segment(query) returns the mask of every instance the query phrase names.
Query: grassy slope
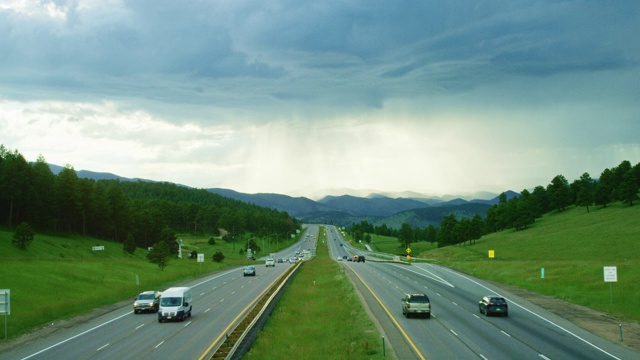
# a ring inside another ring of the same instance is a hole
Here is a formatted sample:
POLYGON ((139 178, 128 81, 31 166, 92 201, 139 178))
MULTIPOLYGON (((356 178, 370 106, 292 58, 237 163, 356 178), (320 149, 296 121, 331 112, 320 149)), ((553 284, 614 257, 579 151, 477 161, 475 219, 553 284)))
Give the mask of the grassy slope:
POLYGON ((615 204, 606 208, 592 209, 588 214, 584 208, 571 208, 561 213, 551 213, 535 223, 532 228, 522 231, 509 230, 488 235, 472 245, 447 247, 419 253, 419 257, 434 260, 441 264, 457 268, 479 277, 516 286, 611 314, 619 319, 640 321, 640 233, 640 206, 629 207, 621 204, 615 204), (603 266, 617 266, 617 283, 604 283, 603 266), (495 250, 495 259, 488 259, 488 250, 495 250), (541 268, 544 268, 544 278, 541 278, 541 268))
MULTIPOLYGON (((8 337, 14 338, 34 328, 54 321, 89 312, 95 308, 131 299, 131 303, 138 293, 147 290, 160 290, 189 279, 227 267, 243 265, 248 262, 239 253, 240 245, 227 244, 219 240, 216 246, 209 245, 206 239, 189 236, 181 236, 185 243, 183 247, 184 259, 172 259, 163 271, 145 259, 146 251, 140 249, 133 255, 123 253, 122 244, 80 236, 58 237, 37 234, 33 242, 27 250, 19 250, 11 244, 12 232, 0 231, 0 289, 11 289, 11 314, 8 318, 8 337), (191 249, 205 254, 205 263, 200 263, 186 258, 191 249), (212 262, 211 257, 215 251, 222 251, 226 258, 221 264, 212 262), (105 245, 105 251, 91 251, 93 245, 105 245), (136 286, 136 274, 140 285, 136 286)), ((4 325, 0 331, 4 339, 4 325)))

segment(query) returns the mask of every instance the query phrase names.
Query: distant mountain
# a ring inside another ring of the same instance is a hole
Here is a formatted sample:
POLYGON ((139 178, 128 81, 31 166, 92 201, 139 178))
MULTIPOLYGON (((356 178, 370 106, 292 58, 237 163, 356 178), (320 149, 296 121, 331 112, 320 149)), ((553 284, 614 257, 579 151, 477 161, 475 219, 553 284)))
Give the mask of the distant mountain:
POLYGON ((341 196, 328 196, 318 201, 333 209, 357 216, 365 216, 386 217, 402 211, 430 206, 428 203, 412 199, 406 199, 402 198, 394 199, 378 195, 373 197, 364 198, 347 195, 341 196))
POLYGON ((233 190, 217 188, 212 188, 207 191, 226 197, 263 207, 287 212, 290 216, 297 217, 303 214, 318 212, 325 212, 334 211, 334 209, 312 200, 304 197, 292 197, 285 195, 267 193, 249 194, 237 192, 233 190))
MULTIPOLYGON (((142 180, 145 181, 151 181, 137 178, 128 178, 116 175, 111 173, 101 172, 96 172, 85 170, 76 170, 76 173, 79 178, 84 178, 96 180, 109 180, 132 181, 142 180)), ((63 166, 49 164, 49 168, 51 169, 52 173, 56 175, 60 173, 64 168, 63 166)))
MULTIPOLYGON (((415 227, 423 228, 431 224, 439 226, 443 218, 450 214, 455 214, 457 218, 471 217, 476 214, 485 215, 487 209, 499 202, 499 195, 483 192, 474 194, 479 197, 470 198, 470 194, 459 196, 428 196, 414 192, 389 193, 370 190, 360 191, 365 196, 356 196, 348 194, 325 196, 316 201, 306 197, 293 197, 286 195, 267 193, 247 194, 228 189, 213 188, 205 190, 222 196, 263 207, 285 212, 303 222, 312 223, 324 223, 345 226, 366 221, 377 226, 384 224, 392 228, 400 228, 403 222, 415 227), (390 194, 403 196, 391 197, 390 194)), ((151 181, 137 178, 127 178, 109 173, 81 170, 76 172, 80 178, 87 178, 96 180, 151 181)), ((58 174, 64 167, 49 164, 53 173, 58 174)), ((511 191, 506 191, 507 200, 521 194, 511 191)))

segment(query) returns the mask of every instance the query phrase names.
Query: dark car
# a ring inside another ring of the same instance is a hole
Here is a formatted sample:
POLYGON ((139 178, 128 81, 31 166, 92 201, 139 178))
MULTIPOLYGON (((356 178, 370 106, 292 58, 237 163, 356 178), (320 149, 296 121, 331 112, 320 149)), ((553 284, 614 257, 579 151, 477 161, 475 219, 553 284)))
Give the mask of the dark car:
POLYGON ((255 266, 246 266, 243 271, 243 276, 255 276, 256 274, 255 266))
POLYGON ((479 312, 483 313, 487 316, 493 314, 497 314, 505 316, 508 316, 508 305, 505 299, 502 297, 494 295, 489 295, 482 298, 479 302, 479 312))
POLYGON ((365 260, 365 256, 363 255, 359 255, 357 258, 357 262, 363 262, 364 264, 365 260))
POLYGON ((134 302, 133 306, 135 315, 141 312, 157 312, 159 308, 160 296, 160 292, 156 291, 146 291, 141 293, 140 293, 134 302))

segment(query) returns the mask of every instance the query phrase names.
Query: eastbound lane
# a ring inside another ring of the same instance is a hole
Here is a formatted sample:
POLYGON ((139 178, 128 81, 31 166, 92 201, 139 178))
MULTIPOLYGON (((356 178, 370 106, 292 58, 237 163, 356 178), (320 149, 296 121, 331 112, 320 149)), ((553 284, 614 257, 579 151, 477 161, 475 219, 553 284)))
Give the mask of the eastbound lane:
MULTIPOLYGON (((381 311, 374 311, 380 323, 387 323, 402 333, 404 344, 392 344, 396 352, 402 352, 397 348, 403 346, 417 358, 552 359, 621 359, 640 358, 639 354, 598 337, 557 316, 514 295, 479 280, 444 267, 428 264, 401 265, 390 263, 377 263, 369 256, 366 263, 341 262, 348 274, 352 270, 356 282, 361 281, 367 285, 358 287, 373 294, 365 297, 371 308, 379 307, 381 311), (406 319, 402 314, 400 300, 403 293, 427 293, 432 303, 432 319, 406 319), (509 317, 487 317, 478 312, 478 301, 482 296, 493 293, 506 297, 510 305, 509 317)), ((342 238, 329 242, 331 254, 335 257, 344 249, 351 250, 346 244, 340 245, 342 238)))

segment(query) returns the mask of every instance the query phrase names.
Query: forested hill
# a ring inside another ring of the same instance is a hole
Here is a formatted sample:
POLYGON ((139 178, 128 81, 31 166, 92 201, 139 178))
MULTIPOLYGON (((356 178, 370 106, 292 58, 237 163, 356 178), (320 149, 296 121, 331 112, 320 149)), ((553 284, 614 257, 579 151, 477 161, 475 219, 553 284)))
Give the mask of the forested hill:
POLYGON ((132 236, 136 245, 142 247, 152 246, 167 228, 180 232, 216 232, 221 228, 234 233, 252 232, 256 234, 275 233, 294 233, 300 226, 299 222, 284 212, 257 206, 217 195, 204 190, 190 188, 169 183, 141 181, 99 180, 80 178, 75 170, 69 166, 54 174, 42 156, 35 163, 28 163, 18 151, 10 151, 0 144, 0 226, 13 227, 24 222, 37 231, 86 235, 123 242, 132 236))

